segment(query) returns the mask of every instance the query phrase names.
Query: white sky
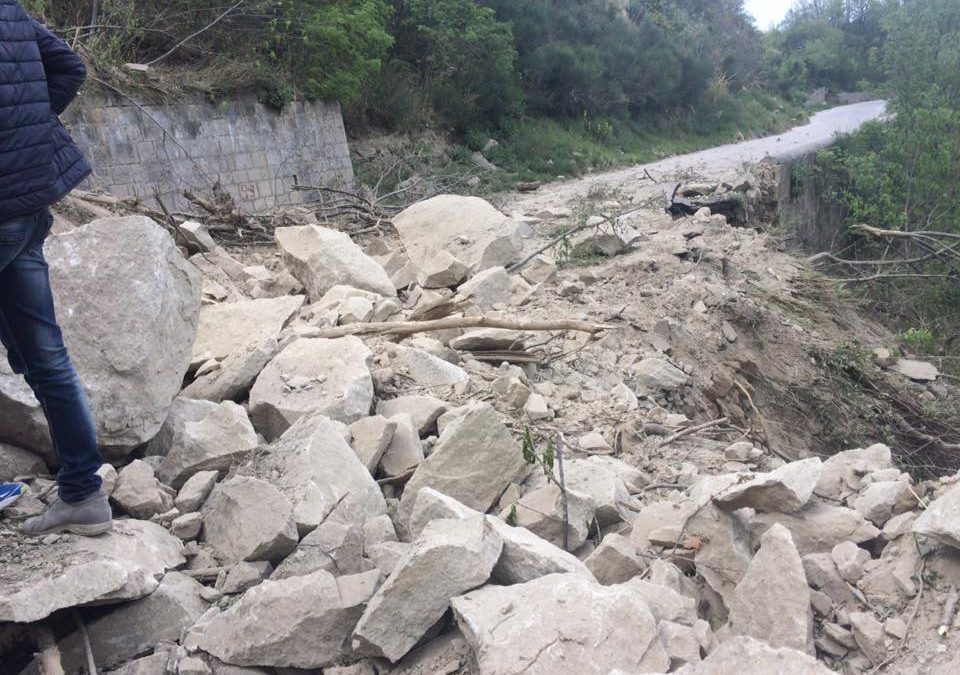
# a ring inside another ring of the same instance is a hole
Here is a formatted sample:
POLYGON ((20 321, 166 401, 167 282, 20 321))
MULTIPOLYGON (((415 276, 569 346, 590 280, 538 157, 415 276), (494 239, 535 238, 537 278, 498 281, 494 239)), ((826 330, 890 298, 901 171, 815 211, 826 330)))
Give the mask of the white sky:
POLYGON ((794 0, 746 0, 746 8, 748 12, 755 17, 758 27, 762 30, 767 30, 782 20, 786 15, 788 11, 794 3, 794 0))

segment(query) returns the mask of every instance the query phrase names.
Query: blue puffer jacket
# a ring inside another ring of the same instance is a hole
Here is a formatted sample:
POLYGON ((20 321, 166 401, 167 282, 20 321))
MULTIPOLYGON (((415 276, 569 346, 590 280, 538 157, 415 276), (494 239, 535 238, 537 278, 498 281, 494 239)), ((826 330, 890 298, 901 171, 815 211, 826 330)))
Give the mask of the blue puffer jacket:
POLYGON ((91 171, 89 165, 57 118, 75 97, 87 74, 83 62, 65 43, 29 16, 15 0, 0 0, 0 222, 36 211, 55 202, 80 183, 91 171))

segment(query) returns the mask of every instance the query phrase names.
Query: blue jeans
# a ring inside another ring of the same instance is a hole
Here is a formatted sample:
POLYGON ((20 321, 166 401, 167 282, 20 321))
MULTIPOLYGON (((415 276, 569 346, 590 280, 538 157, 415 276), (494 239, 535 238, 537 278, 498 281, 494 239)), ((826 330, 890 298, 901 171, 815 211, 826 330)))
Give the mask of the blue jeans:
POLYGON ((94 422, 85 393, 64 344, 61 330, 56 320, 47 264, 43 254, 43 245, 53 220, 49 210, 45 208, 30 215, 0 223, 0 337, 13 371, 24 376, 41 405, 47 420, 54 448, 61 466, 58 477, 60 499, 67 502, 77 502, 97 491, 102 483, 97 471, 103 462, 97 446, 94 422))

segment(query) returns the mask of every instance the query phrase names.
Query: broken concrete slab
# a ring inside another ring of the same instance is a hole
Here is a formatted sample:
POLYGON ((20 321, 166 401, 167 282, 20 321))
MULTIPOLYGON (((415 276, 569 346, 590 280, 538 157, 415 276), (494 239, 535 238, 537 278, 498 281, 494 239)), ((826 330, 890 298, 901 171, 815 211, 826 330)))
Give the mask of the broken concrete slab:
POLYGON ((0 621, 27 623, 42 620, 57 610, 87 604, 110 604, 144 597, 156 590, 165 571, 181 566, 185 561, 182 542, 157 524, 137 520, 117 520, 111 533, 95 538, 68 536, 49 543, 40 541, 20 542, 13 538, 0 538, 0 559, 5 561, 0 567, 0 621))
POLYGON ((415 543, 413 549, 397 566, 382 587, 370 601, 356 628, 354 635, 358 651, 368 656, 381 656, 395 662, 408 653, 446 611, 452 598, 481 585, 487 581, 501 553, 502 539, 484 517, 479 516, 461 520, 438 520, 430 523, 415 543))
POLYGON ((580 675, 606 675, 618 668, 631 673, 665 672, 669 666, 669 658, 660 642, 655 619, 642 598, 628 589, 598 585, 581 575, 549 575, 524 584, 506 587, 488 586, 453 599, 452 604, 458 624, 475 651, 481 675, 555 675, 559 673, 576 673, 580 675))
POLYGON ((336 339, 309 338, 296 340, 285 348, 270 362, 257 379, 251 390, 249 407, 255 427, 269 440, 276 439, 301 417, 310 414, 322 414, 335 420, 348 424, 368 415, 373 401, 373 382, 369 367, 373 355, 360 338, 349 336, 336 339))
POLYGON ((810 601, 810 592, 801 559, 789 531, 779 524, 775 524, 761 537, 761 546, 736 589, 730 608, 730 629, 733 634, 746 635, 765 642, 772 647, 786 647, 815 655, 813 643, 813 616, 810 601))

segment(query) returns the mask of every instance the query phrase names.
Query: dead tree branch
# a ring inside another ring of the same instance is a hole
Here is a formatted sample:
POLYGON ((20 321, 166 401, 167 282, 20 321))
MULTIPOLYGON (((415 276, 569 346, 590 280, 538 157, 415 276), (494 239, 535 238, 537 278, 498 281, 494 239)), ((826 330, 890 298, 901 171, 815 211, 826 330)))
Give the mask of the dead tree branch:
MULTIPOLYGON (((184 38, 168 51, 160 56, 146 63, 147 66, 152 66, 168 57, 175 52, 182 46, 195 37, 208 30, 218 23, 246 0, 239 0, 218 16, 211 22, 205 26, 184 38)), ((95 21, 90 22, 95 24, 95 21)))
POLYGON ((317 337, 332 339, 352 335, 410 335, 424 332, 439 331, 455 328, 497 328, 521 331, 573 331, 594 334, 604 331, 614 330, 618 327, 604 324, 596 324, 572 319, 552 320, 522 320, 483 316, 477 317, 451 317, 428 321, 385 322, 379 323, 353 324, 320 331, 317 337))

